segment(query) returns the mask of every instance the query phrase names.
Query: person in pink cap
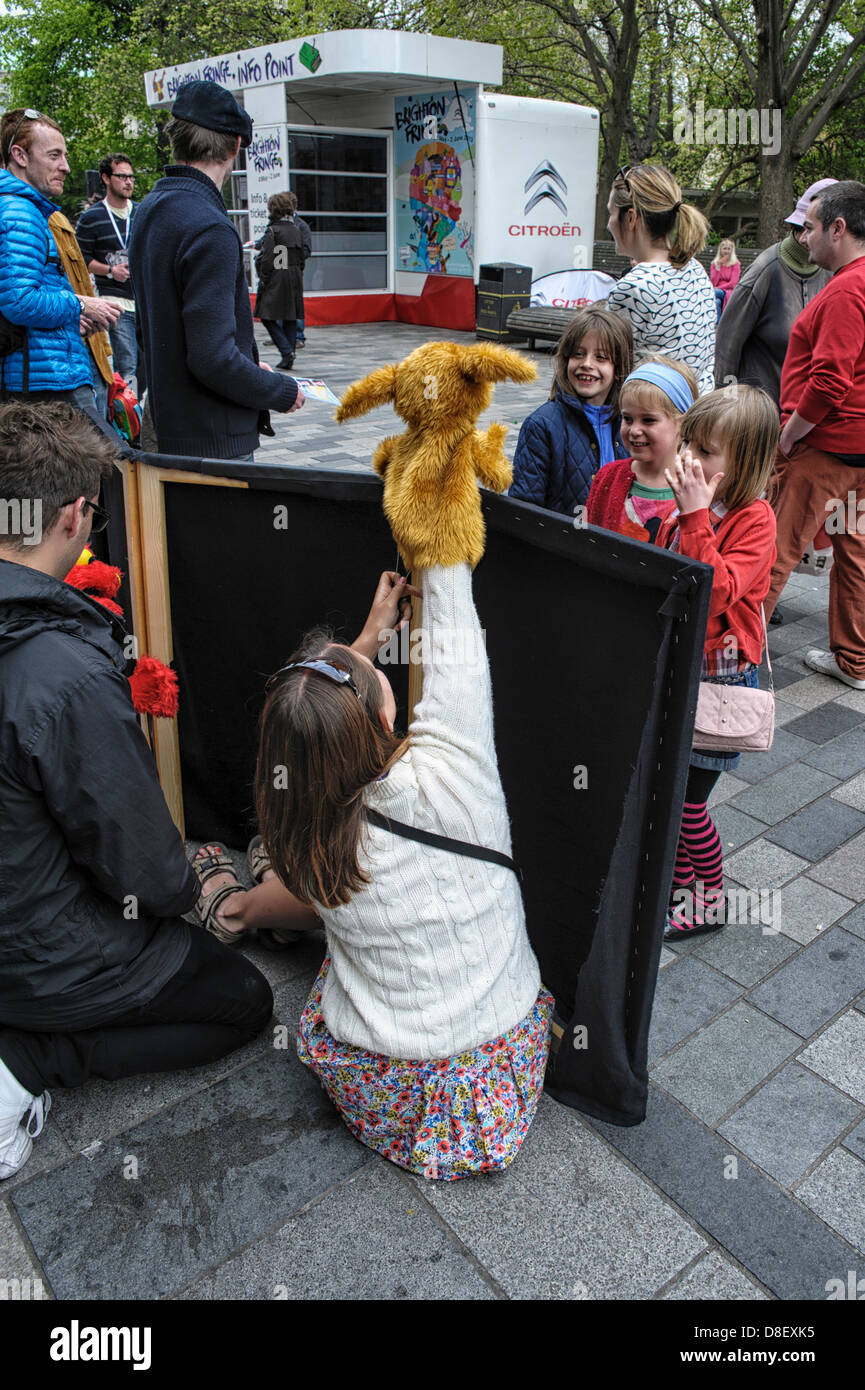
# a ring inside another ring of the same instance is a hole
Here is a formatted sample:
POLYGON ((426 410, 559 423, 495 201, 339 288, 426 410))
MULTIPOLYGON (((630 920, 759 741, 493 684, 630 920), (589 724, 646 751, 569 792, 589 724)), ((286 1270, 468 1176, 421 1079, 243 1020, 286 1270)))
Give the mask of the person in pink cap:
POLYGON ((720 388, 734 381, 761 387, 779 404, 781 371, 794 319, 829 281, 831 273, 809 259, 807 248, 804 244, 802 228, 811 199, 836 180, 823 178, 805 191, 786 221, 787 236, 761 253, 743 274, 726 303, 716 331, 715 364, 715 386, 720 388))

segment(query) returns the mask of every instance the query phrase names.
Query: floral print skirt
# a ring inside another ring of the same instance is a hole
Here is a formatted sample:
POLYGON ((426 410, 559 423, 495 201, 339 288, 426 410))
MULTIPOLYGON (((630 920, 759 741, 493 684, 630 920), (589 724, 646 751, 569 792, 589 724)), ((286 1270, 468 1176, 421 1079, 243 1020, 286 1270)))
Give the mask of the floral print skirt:
POLYGON ((331 963, 327 957, 315 982, 300 1021, 297 1044, 299 1059, 315 1073, 354 1137, 399 1166, 425 1177, 452 1180, 476 1173, 500 1170, 512 1162, 531 1123, 542 1089, 549 1048, 554 999, 542 988, 529 1014, 510 1031, 472 1050, 444 1060, 402 1060, 373 1053, 336 1040, 328 1031, 321 1010, 322 987, 331 963))

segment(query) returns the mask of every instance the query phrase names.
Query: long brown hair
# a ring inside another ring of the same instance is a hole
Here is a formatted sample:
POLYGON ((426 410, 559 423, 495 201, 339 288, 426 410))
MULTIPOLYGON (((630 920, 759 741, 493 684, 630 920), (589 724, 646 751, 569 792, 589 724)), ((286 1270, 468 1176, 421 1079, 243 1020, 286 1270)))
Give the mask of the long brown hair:
POLYGON ((594 332, 613 365, 614 373, 613 382, 606 404, 612 408, 614 414, 618 412, 618 399, 622 383, 632 369, 633 349, 633 331, 628 318, 591 305, 578 311, 568 325, 556 347, 554 362, 554 377, 549 398, 555 400, 558 390, 569 396, 574 392, 567 375, 568 363, 585 337, 594 332))
POLYGON ((380 777, 406 752, 407 740, 384 727, 379 719, 383 704, 382 688, 373 668, 354 651, 334 642, 331 633, 321 629, 308 633, 288 662, 322 659, 350 673, 359 693, 307 668, 280 673, 263 709, 255 784, 255 798, 260 833, 278 877, 302 903, 332 907, 344 904, 370 880, 359 865, 358 853, 363 825, 363 790, 380 777))
POLYGON ((735 383, 702 396, 682 419, 681 439, 690 444, 697 455, 714 439, 726 451, 730 467, 720 496, 729 510, 746 505, 766 493, 774 465, 779 434, 778 408, 766 392, 760 388, 735 383))
POLYGON ((632 207, 644 223, 651 241, 664 240, 671 264, 680 269, 704 247, 709 226, 702 213, 694 206, 682 201, 682 189, 671 173, 662 166, 636 165, 618 173, 612 185, 613 205, 621 222, 624 211, 632 207))

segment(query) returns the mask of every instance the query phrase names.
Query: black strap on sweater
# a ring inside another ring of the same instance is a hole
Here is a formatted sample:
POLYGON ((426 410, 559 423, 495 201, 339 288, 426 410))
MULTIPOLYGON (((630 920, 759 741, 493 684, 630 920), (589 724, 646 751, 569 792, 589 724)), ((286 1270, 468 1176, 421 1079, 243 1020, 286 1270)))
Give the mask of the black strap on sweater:
POLYGON ((432 832, 419 829, 385 816, 371 808, 364 808, 364 816, 369 823, 404 838, 433 846, 466 857, 487 861, 512 870, 521 883, 523 875, 516 863, 509 857, 503 853, 467 842, 438 835, 432 832))

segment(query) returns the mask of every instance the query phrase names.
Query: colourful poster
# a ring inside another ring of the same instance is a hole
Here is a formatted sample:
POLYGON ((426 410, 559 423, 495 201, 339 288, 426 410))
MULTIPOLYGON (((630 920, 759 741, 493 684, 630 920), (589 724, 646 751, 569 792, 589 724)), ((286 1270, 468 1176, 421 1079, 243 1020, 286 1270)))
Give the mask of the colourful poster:
POLYGON ((397 268, 404 271, 473 276, 474 191, 475 187, 475 88, 453 88, 449 90, 395 98, 394 142, 397 268))

